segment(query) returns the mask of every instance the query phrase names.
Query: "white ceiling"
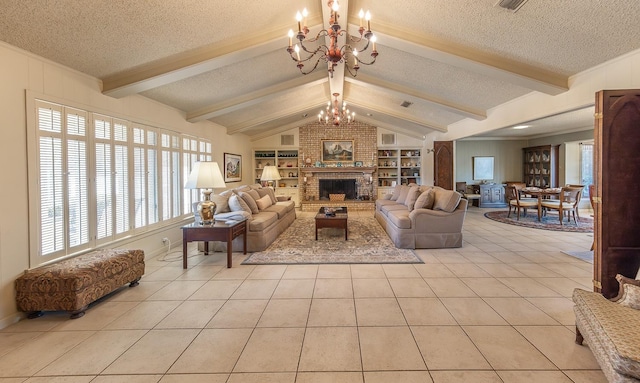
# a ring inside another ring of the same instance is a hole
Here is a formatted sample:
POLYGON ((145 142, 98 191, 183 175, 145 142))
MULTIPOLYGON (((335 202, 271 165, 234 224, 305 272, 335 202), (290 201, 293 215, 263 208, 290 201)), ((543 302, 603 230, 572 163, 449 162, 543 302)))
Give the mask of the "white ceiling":
MULTIPOLYGON (((495 6, 497 0, 410 0, 396 3, 386 0, 340 0, 340 24, 352 32, 358 27, 358 11, 363 8, 372 12, 372 29, 378 39, 378 58, 374 66, 363 65, 355 78, 339 70, 331 80, 323 68, 305 76, 300 73, 286 51, 288 30, 295 27, 295 12, 305 7, 309 10, 308 24, 313 32, 319 30, 327 12, 326 0, 285 1, 159 0, 95 0, 62 2, 27 0, 0 0, 0 40, 101 79, 105 94, 118 98, 137 93, 184 111, 188 121, 210 120, 227 128, 229 134, 244 133, 256 139, 312 121, 337 90, 357 113, 357 120, 418 137, 434 131, 447 131, 447 126, 466 118, 481 120, 486 118, 487 110, 531 92, 559 95, 567 90, 569 76, 640 48, 640 0, 530 0, 516 13, 495 6), (408 109, 399 106, 404 100, 413 103, 408 109)), ((522 137, 590 126, 592 111, 551 117, 522 132, 506 129, 482 134, 487 137, 522 137)))

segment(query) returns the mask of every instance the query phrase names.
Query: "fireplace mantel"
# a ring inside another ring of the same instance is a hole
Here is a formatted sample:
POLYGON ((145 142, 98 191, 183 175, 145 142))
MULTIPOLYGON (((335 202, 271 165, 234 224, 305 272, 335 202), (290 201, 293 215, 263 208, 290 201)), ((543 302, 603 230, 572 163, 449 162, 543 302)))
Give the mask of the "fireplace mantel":
POLYGON ((314 174, 321 173, 343 173, 352 174, 373 175, 376 171, 377 167, 372 167, 308 167, 300 168, 305 177, 310 177, 314 174))

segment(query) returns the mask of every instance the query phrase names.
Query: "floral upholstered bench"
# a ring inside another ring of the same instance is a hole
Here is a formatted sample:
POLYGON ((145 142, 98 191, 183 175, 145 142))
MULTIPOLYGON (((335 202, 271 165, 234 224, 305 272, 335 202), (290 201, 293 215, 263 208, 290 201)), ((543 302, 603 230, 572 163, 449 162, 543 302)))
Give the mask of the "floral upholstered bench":
POLYGON ((136 286, 144 273, 144 252, 140 250, 125 250, 105 249, 85 254, 53 264, 25 271, 16 281, 16 300, 19 311, 28 312, 28 318, 34 318, 42 315, 42 311, 69 311, 72 319, 82 317, 89 304, 121 287, 125 284, 129 283, 131 287, 136 286))
POLYGON ((640 281, 618 275, 617 278, 620 283, 620 294, 612 300, 608 300, 599 293, 579 289, 575 289, 573 294, 574 308, 576 319, 576 343, 581 344, 585 340, 598 362, 609 382, 640 382, 640 281))

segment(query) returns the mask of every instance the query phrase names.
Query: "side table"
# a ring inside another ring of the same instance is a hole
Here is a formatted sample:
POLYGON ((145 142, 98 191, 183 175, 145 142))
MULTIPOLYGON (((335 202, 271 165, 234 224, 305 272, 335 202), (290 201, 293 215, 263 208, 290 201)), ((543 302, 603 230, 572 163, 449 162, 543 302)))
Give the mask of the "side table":
POLYGON ((205 255, 209 255, 209 241, 224 241, 227 245, 227 268, 232 268, 232 242, 234 238, 243 235, 243 254, 246 254, 247 243, 246 228, 246 220, 241 221, 225 222, 217 221, 212 224, 200 224, 196 222, 182 227, 183 233, 183 268, 187 269, 187 246, 188 242, 197 241, 204 241, 205 255))

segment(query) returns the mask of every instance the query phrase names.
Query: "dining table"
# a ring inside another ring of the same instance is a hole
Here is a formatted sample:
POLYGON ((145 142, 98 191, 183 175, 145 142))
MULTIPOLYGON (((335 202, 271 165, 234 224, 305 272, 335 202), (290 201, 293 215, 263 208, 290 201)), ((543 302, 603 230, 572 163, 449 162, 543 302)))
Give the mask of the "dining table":
POLYGON ((561 195, 562 188, 549 188, 529 187, 525 187, 520 190, 520 194, 529 195, 535 197, 537 197, 538 201, 538 221, 541 221, 542 211, 542 199, 546 198, 550 198, 554 197, 557 198, 561 195))

